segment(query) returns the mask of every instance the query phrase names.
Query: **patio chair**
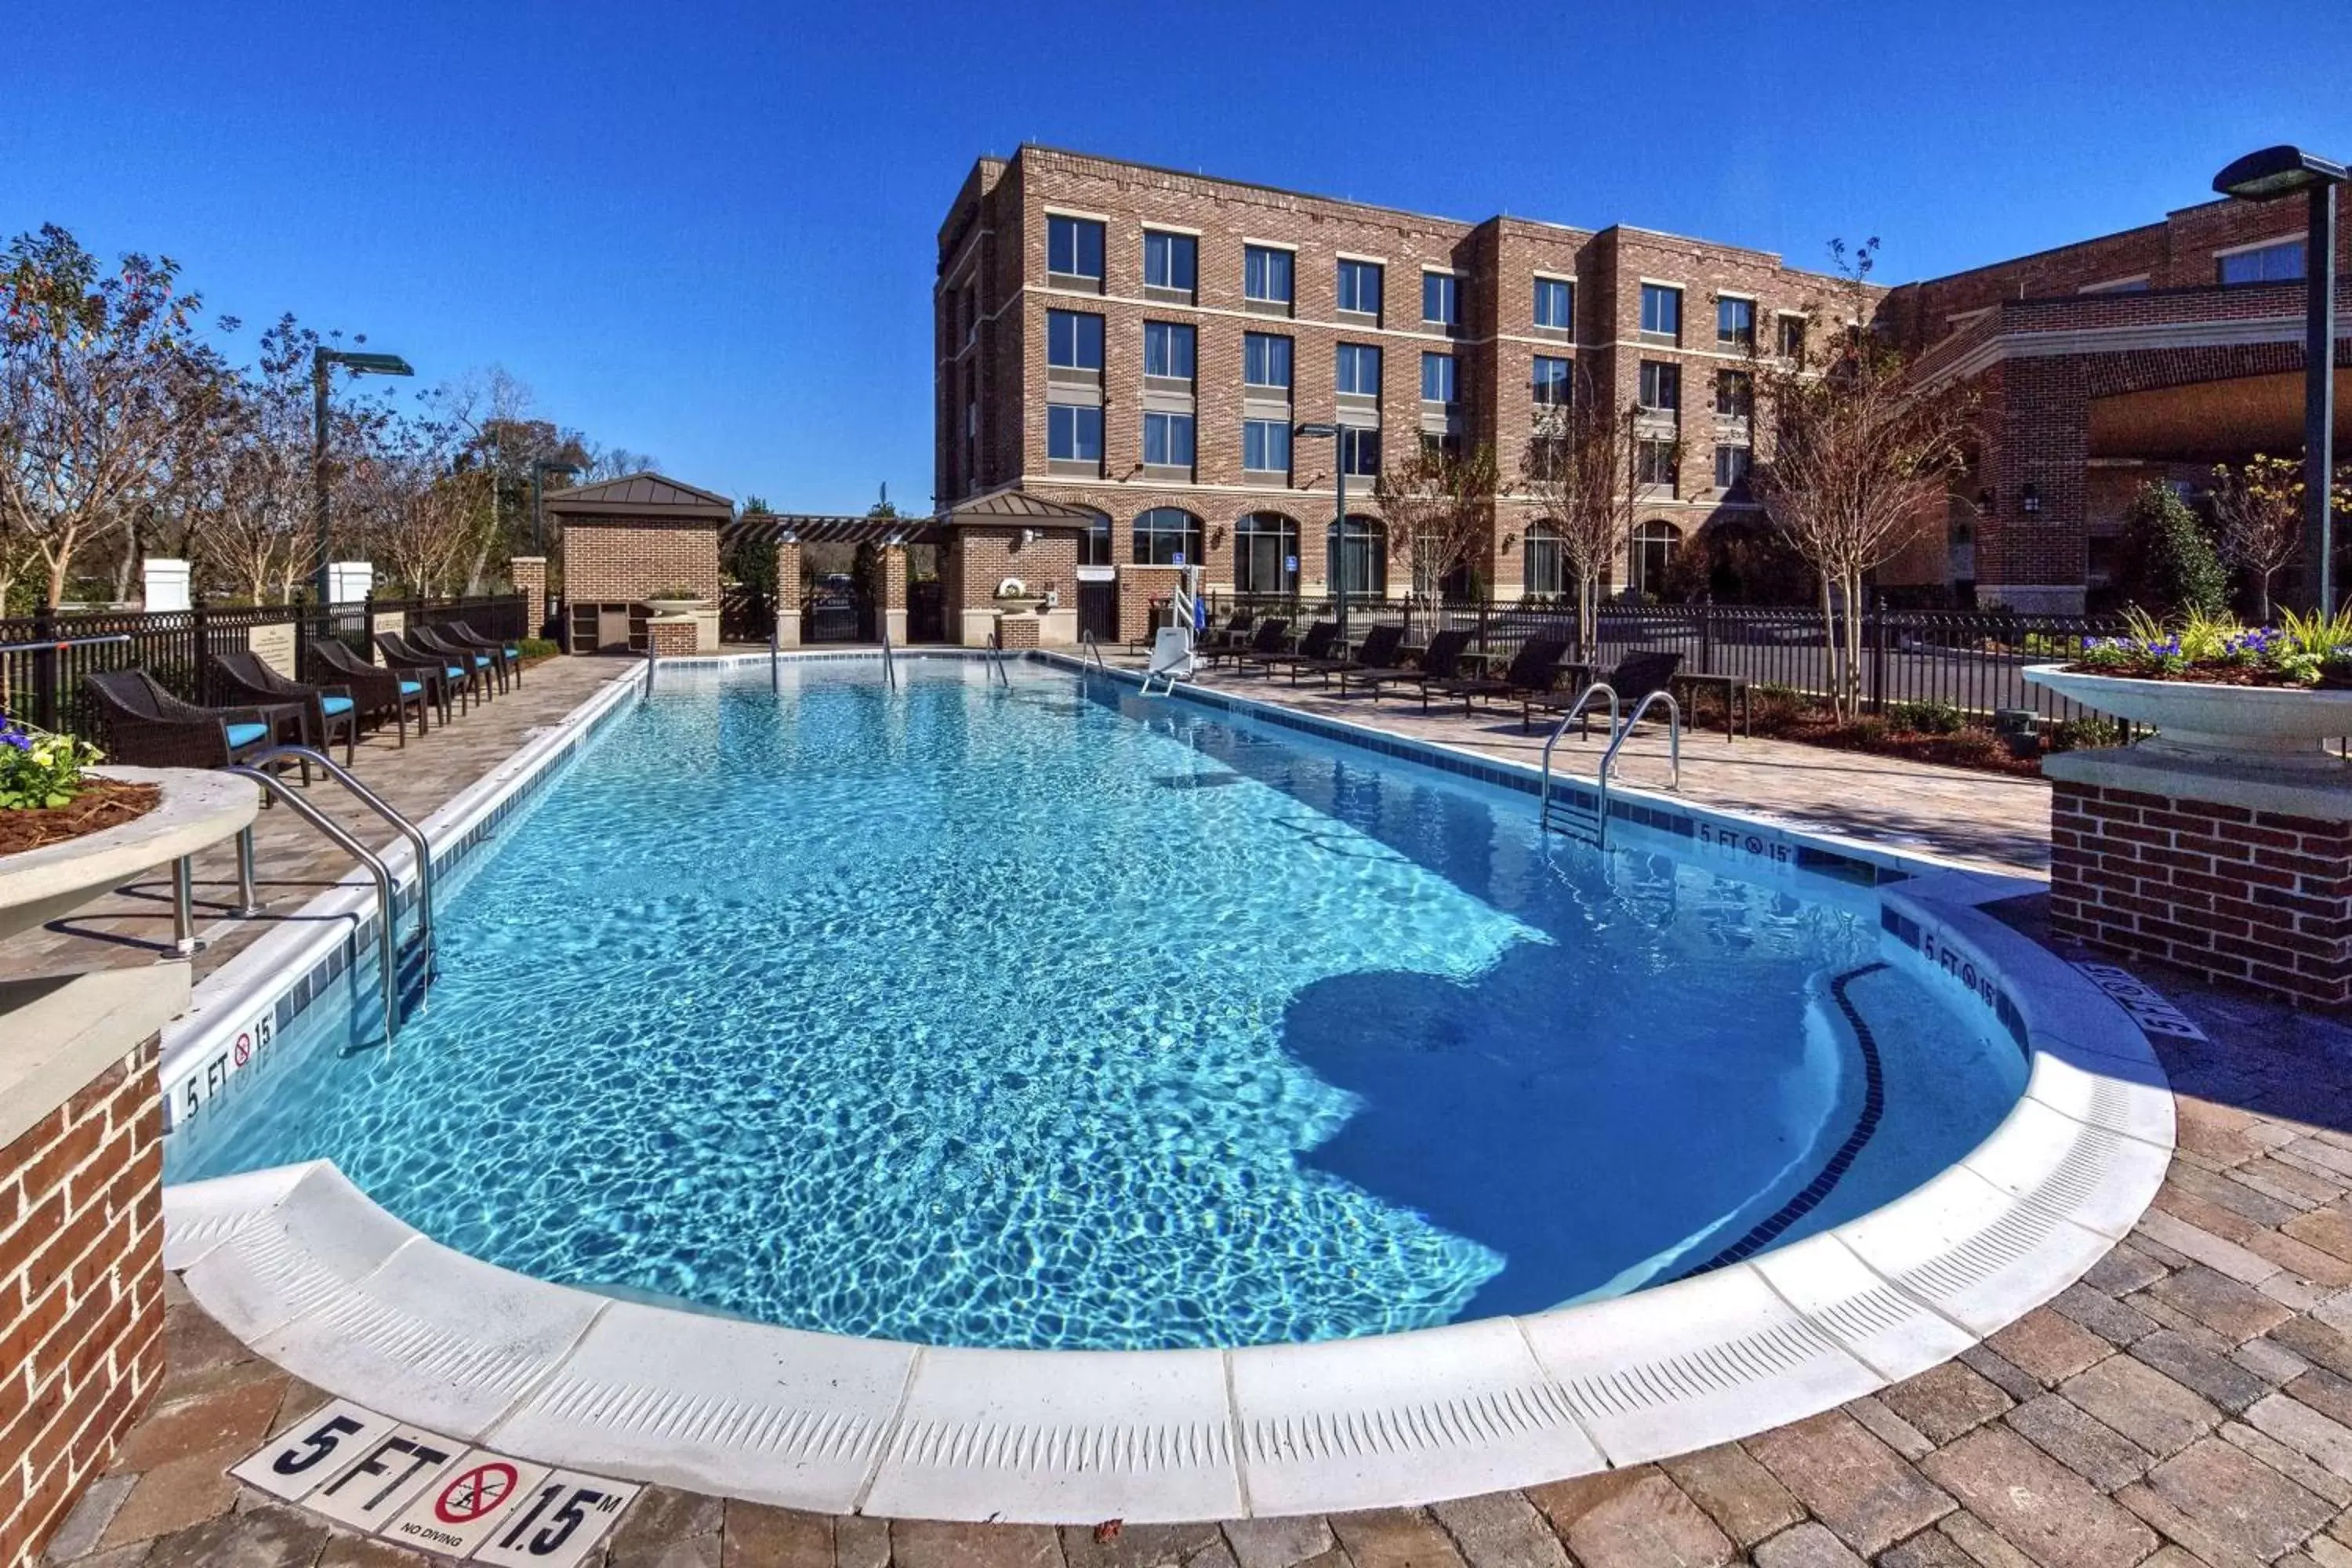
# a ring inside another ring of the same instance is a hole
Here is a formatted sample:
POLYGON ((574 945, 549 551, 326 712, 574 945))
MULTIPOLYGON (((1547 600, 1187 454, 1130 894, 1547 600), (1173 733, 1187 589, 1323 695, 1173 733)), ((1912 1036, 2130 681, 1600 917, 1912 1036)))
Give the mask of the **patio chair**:
POLYGON ((1386 685, 1421 682, 1426 679, 1452 677, 1472 635, 1468 631, 1446 630, 1433 634, 1417 666, 1398 665, 1385 668, 1368 668, 1339 672, 1341 695, 1359 688, 1370 690, 1377 696, 1386 685))
POLYGON ((467 621, 447 622, 441 629, 457 644, 488 652, 498 662, 503 679, 510 676, 513 686, 519 689, 522 679, 522 665, 520 647, 479 635, 473 630, 467 621))
POLYGON ((348 688, 341 685, 302 685, 281 675, 250 651, 212 656, 216 692, 256 704, 299 703, 304 708, 305 744, 331 752, 339 734, 345 752, 344 765, 352 766, 358 722, 355 702, 348 688))
POLYGON ((503 686, 504 667, 488 653, 462 645, 441 630, 425 626, 407 634, 407 639, 415 646, 428 653, 445 655, 453 662, 467 669, 474 680, 480 700, 486 703, 493 700, 493 686, 503 686))
POLYGON ((1314 660, 1294 656, 1287 664, 1294 686, 1306 674, 1316 674, 1321 683, 1328 686, 1333 674, 1343 676, 1350 670, 1381 668, 1397 665, 1405 630, 1402 623, 1385 623, 1373 626, 1352 657, 1339 650, 1335 632, 1332 656, 1314 660))
POLYGON ((111 762, 137 766, 215 768, 237 763, 277 742, 279 721, 297 717, 291 708, 274 714, 261 707, 205 708, 183 701, 167 691, 143 668, 85 674, 82 685, 97 704, 100 744, 111 762))
POLYGON ((1329 662, 1338 645, 1338 625, 1336 621, 1323 620, 1312 623, 1299 642, 1296 650, 1259 653, 1254 649, 1241 657, 1240 667, 1244 670, 1255 668, 1269 676, 1276 668, 1291 668, 1303 664, 1313 665, 1329 662))
POLYGON ((396 727, 397 744, 404 748, 408 711, 414 707, 420 736, 427 732, 432 699, 425 680, 364 661, 346 645, 334 639, 315 639, 310 645, 315 665, 340 677, 353 700, 356 713, 380 726, 388 715, 396 727))
POLYGON ((1232 660, 1238 668, 1242 661, 1252 655, 1270 655, 1283 650, 1291 623, 1286 618, 1276 617, 1259 621, 1248 642, 1206 650, 1206 657, 1212 669, 1222 660, 1232 660))
POLYGON ((449 658, 413 646, 398 633, 377 633, 373 641, 389 667, 414 674, 421 672, 446 723, 451 722, 454 703, 459 712, 469 710, 471 695, 478 683, 478 671, 449 658))
POLYGON ((1255 611, 1236 611, 1230 616, 1223 627, 1209 631, 1196 640, 1196 651, 1203 653, 1242 647, 1247 644, 1251 630, 1256 620, 1255 611))
MULTIPOLYGON (((1679 652, 1639 651, 1626 655, 1602 679, 1617 693, 1622 710, 1629 714, 1643 697, 1668 689, 1685 657, 1679 652)), ((1532 728, 1532 714, 1537 709, 1565 713, 1574 703, 1579 693, 1560 690, 1527 694, 1523 699, 1522 731, 1532 728)), ((1580 735, 1589 735, 1590 710, 1580 717, 1580 735)))
POLYGON ((1472 712, 1473 700, 1519 698, 1549 692, 1556 684, 1568 647, 1566 641, 1551 638, 1531 638, 1523 644, 1501 676, 1472 676, 1425 679, 1422 685, 1423 706, 1425 713, 1433 696, 1462 699, 1466 717, 1472 712))

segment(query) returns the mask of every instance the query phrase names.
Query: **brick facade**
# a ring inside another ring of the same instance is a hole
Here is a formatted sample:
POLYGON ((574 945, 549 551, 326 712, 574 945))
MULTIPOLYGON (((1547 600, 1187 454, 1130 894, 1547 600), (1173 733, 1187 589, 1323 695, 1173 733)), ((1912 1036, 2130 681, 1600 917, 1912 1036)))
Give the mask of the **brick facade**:
MULTIPOLYGON (((1335 454, 1330 441, 1297 440, 1286 477, 1244 469, 1244 337, 1255 331, 1292 340, 1290 423, 1339 419, 1335 368, 1340 343, 1380 349, 1378 417, 1385 454, 1443 426, 1421 400, 1423 353, 1452 353, 1457 388, 1452 427, 1463 439, 1490 445, 1507 480, 1521 471, 1533 426, 1532 373, 1537 355, 1570 360, 1613 407, 1633 398, 1644 359, 1680 369, 1682 455, 1676 483, 1647 492, 1643 513, 1687 537, 1719 519, 1755 517, 1753 506, 1715 486, 1715 445, 1749 436, 1717 423, 1716 375, 1740 368, 1748 351, 1717 343, 1717 300, 1749 300, 1761 348, 1771 351, 1778 313, 1819 310, 1838 280, 1786 268, 1775 255, 1620 226, 1592 231, 1500 216, 1472 224, 1026 146, 1012 161, 982 160, 967 178, 940 229, 936 308, 936 491, 944 504, 1010 488, 1106 514, 1123 601, 1147 590, 1127 585, 1134 519, 1153 507, 1177 507, 1200 520, 1207 586, 1235 587, 1237 524, 1254 512, 1275 512, 1297 526, 1299 590, 1326 592, 1335 454), (1047 314, 1054 310, 1102 318, 1103 458, 1097 473, 1060 472, 1048 457, 1047 314), (1189 324, 1197 344, 1192 391, 1196 459, 1189 478, 1172 478, 1142 463, 1145 323, 1189 324), (1048 218, 1058 212, 1102 221, 1105 271, 1099 291, 1059 285, 1047 278, 1048 218), (1142 281, 1145 230, 1188 233, 1197 240, 1196 291, 1191 300, 1150 296, 1142 281), (1275 314, 1244 298, 1244 247, 1260 243, 1292 252, 1294 301, 1275 314), (1337 272, 1342 256, 1381 265, 1383 306, 1375 321, 1341 317, 1337 272), (1680 341, 1643 341, 1640 317, 1644 280, 1682 289, 1680 341), (1573 324, 1563 332, 1534 325, 1538 275, 1573 284, 1573 324), (1461 296, 1455 325, 1423 321, 1423 271, 1453 273, 1461 296)), ((1493 535, 1475 569, 1499 597, 1517 596, 1525 580, 1517 537, 1535 514, 1528 497, 1507 493, 1496 500, 1493 535)), ((1409 541, 1389 541, 1387 592, 1401 595, 1412 586, 1409 541)), ((1370 477, 1349 479, 1349 511, 1378 519, 1370 477)))
POLYGON ((2263 990, 2301 1004, 2332 1006, 2352 1003, 2352 822, 2293 816, 2211 802, 2060 779, 2053 786, 2051 920, 2062 936, 2263 990))
POLYGON ((716 602, 721 592, 718 526, 714 523, 619 520, 569 521, 563 530, 565 599, 583 603, 635 603, 668 587, 692 586, 698 595, 716 602))
POLYGON ((691 657, 700 651, 698 628, 690 616, 649 619, 646 629, 657 658, 691 657))
POLYGON ((30 1562, 86 1482, 105 1469, 119 1440, 155 1388, 163 1372, 162 1165, 158 1042, 151 1037, 0 1151, 0 1563, 30 1562))
POLYGON ((516 590, 524 599, 528 636, 545 636, 552 622, 547 595, 548 563, 545 556, 517 556, 510 559, 509 570, 516 590))
POLYGON ((775 545, 775 577, 777 598, 776 640, 780 647, 798 647, 802 639, 802 618, 798 611, 804 592, 803 547, 797 540, 782 540, 775 545))

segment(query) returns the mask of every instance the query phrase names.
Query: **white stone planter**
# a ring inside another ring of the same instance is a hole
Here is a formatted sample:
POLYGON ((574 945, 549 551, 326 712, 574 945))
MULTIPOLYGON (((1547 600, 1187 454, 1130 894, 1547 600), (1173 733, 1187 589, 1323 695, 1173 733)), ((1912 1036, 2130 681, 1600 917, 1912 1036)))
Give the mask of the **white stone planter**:
POLYGON ((2071 671, 2054 664, 2025 668, 2023 679, 2090 708, 2158 731, 2132 749, 2155 755, 2203 763, 2230 763, 2273 771, 2341 771, 2345 764, 2322 748, 2326 739, 2352 734, 2352 691, 2148 679, 2071 671))
POLYGON ((703 606, 708 602, 701 598, 656 598, 644 601, 650 612, 658 616, 671 616, 686 615, 703 606))
POLYGON ((131 822, 57 844, 0 856, 0 940, 54 920, 122 882, 228 838, 253 822, 259 804, 259 790, 249 781, 228 774, 197 770, 110 766, 98 770, 103 776, 126 782, 158 784, 163 796, 153 809, 131 822))

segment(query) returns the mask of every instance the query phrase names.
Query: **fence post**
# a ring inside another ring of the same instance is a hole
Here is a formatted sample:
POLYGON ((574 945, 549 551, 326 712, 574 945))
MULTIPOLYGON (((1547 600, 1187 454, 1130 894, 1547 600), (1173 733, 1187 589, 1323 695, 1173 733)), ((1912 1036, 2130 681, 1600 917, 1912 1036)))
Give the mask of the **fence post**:
MULTIPOLYGON (((34 695, 33 722, 42 730, 57 729, 57 653, 52 647, 34 651, 31 663, 34 695)), ((34 641, 47 641, 56 636, 54 613, 45 597, 36 605, 34 616, 34 641)))
POLYGON ((1487 648, 1488 624, 1490 605, 1488 600, 1482 596, 1478 604, 1476 640, 1479 651, 1483 654, 1487 648))
POLYGON ((1699 672, 1714 674, 1712 656, 1714 635, 1713 605, 1710 595, 1702 601, 1700 611, 1700 631, 1699 672))
POLYGON ((1874 605, 1865 614, 1866 624, 1869 629, 1870 651, 1869 674, 1869 709, 1874 714, 1883 713, 1885 705, 1885 621, 1883 610, 1874 605))
POLYGON ((203 593, 197 592, 192 595, 190 610, 193 639, 192 700, 199 705, 210 705, 208 615, 203 593))

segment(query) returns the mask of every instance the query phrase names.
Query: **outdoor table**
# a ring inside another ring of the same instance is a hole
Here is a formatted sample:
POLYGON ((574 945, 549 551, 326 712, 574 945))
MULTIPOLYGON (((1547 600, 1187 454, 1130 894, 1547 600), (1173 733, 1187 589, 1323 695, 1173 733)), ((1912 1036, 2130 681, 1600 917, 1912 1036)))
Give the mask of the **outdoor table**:
POLYGON ((1719 689, 1723 694, 1726 711, 1726 737, 1727 742, 1735 739, 1734 721, 1745 721, 1750 739, 1753 733, 1750 682, 1748 677, 1738 675, 1677 671, 1670 679, 1671 686, 1686 689, 1703 687, 1719 689))

